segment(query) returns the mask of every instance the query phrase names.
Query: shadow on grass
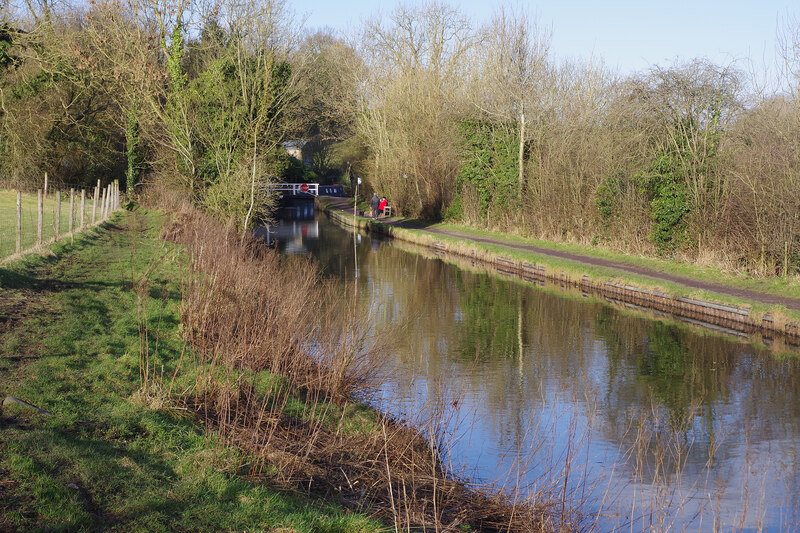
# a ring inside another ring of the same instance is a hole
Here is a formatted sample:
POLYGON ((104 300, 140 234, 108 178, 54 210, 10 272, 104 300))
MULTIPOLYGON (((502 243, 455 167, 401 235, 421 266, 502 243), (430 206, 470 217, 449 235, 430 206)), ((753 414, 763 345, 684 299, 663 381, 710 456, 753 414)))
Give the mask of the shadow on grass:
POLYGON ((77 282, 67 281, 59 279, 46 277, 40 277, 34 274, 28 273, 23 271, 0 268, 0 288, 20 290, 28 290, 37 293, 55 293, 70 290, 81 290, 86 289, 96 291, 103 291, 114 288, 123 289, 126 284, 122 281, 106 282, 95 281, 77 282))
POLYGON ((68 429, 55 427, 57 420, 40 429, 11 429, 0 435, 0 448, 6 439, 11 468, 0 475, 11 475, 20 482, 13 490, 0 495, 0 509, 20 509, 14 520, 19 530, 30 531, 125 531, 211 531, 251 529, 256 523, 258 529, 306 523, 314 531, 353 530, 313 526, 327 524, 337 512, 326 505, 309 507, 308 501, 272 489, 258 482, 248 481, 236 476, 241 460, 208 442, 202 431, 192 421, 160 411, 142 411, 133 405, 125 415, 110 421, 87 421, 68 429))
MULTIPOLYGON (((15 441, 11 450, 11 461, 22 465, 23 471, 16 474, 25 481, 25 489, 16 493, 16 498, 32 497, 38 516, 35 521, 47 523, 47 530, 70 530, 88 527, 95 531, 126 524, 152 525, 158 529, 168 529, 173 517, 184 515, 194 503, 190 499, 180 500, 170 496, 170 490, 179 478, 174 468, 161 455, 148 450, 147 443, 136 439, 146 434, 149 425, 173 425, 175 431, 189 431, 188 423, 175 428, 176 420, 164 420, 154 420, 149 424, 138 424, 133 420, 119 421, 111 428, 97 427, 98 433, 116 433, 117 442, 94 438, 85 434, 94 430, 92 424, 82 424, 78 431, 53 428, 10 432, 15 441)), ((169 418, 157 413, 143 415, 158 419, 169 418)), ((19 524, 26 528, 34 524, 19 524)))

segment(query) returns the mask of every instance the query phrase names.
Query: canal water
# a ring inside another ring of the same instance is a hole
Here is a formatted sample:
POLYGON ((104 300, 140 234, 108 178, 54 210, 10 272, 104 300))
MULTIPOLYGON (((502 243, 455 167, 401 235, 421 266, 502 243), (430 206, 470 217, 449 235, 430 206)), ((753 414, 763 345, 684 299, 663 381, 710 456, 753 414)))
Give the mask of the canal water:
POLYGON ((353 233, 320 214, 312 221, 283 221, 270 231, 270 240, 285 254, 313 254, 326 277, 357 282, 359 305, 369 310, 375 331, 400 330, 391 348, 386 383, 375 400, 381 408, 413 421, 423 429, 435 428, 452 471, 473 483, 525 497, 555 501, 555 515, 577 520, 569 511, 582 510, 581 524, 602 531, 800 531, 800 360, 797 356, 670 320, 658 321, 553 284, 533 285, 482 271, 480 266, 434 255, 431 251, 377 236, 353 233))

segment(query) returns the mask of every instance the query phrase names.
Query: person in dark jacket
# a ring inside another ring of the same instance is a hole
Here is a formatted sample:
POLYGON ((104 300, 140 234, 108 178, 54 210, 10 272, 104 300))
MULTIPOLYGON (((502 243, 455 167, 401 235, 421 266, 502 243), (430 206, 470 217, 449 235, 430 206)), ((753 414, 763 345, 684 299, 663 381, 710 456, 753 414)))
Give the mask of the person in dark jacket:
POLYGON ((378 209, 380 201, 378 195, 374 192, 369 204, 372 218, 375 219, 378 217, 378 209))

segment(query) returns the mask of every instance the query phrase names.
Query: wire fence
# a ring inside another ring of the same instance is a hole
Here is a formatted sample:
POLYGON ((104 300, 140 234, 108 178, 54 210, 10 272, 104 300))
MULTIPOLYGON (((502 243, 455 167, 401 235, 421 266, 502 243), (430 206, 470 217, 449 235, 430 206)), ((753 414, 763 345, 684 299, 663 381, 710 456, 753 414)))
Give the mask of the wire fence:
POLYGON ((34 193, 11 190, 0 190, 0 260, 36 249, 65 237, 71 237, 76 232, 105 221, 120 205, 120 194, 118 180, 104 187, 97 186, 88 188, 74 187, 63 190, 53 190, 41 189, 34 193))

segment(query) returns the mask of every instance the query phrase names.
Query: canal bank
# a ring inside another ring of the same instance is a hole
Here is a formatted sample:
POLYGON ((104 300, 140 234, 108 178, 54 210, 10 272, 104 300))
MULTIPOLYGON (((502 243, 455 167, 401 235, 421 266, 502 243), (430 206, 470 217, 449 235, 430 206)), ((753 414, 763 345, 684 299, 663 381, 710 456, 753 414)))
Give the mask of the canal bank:
POLYGON ((528 244, 522 239, 511 240, 504 236, 471 235, 464 231, 449 231, 418 221, 394 218, 374 220, 354 212, 349 198, 317 197, 316 206, 344 224, 421 245, 443 254, 449 254, 489 264, 533 283, 544 280, 578 288, 582 291, 625 304, 664 313, 739 333, 758 336, 769 346, 777 335, 793 346, 800 344, 800 299, 661 271, 630 263, 528 244))
POLYGON ((164 242, 160 236, 168 216, 136 207, 116 213, 108 222, 33 254, 0 265, 0 531, 215 531, 274 530, 280 528, 298 532, 339 531, 350 533, 380 529, 384 525, 364 514, 349 513, 344 507, 276 487, 245 474, 249 456, 213 431, 206 431, 203 421, 178 401, 180 394, 172 388, 177 367, 192 355, 184 342, 181 315, 181 282, 186 279, 187 251, 164 242), (7 396, 19 398, 43 411, 3 400, 7 396))
POLYGON ((199 531, 246 530, 355 533, 399 529, 454 531, 557 531, 548 521, 548 510, 477 491, 450 477, 430 436, 383 415, 334 387, 355 374, 343 365, 333 366, 334 350, 321 355, 317 338, 304 335, 300 323, 317 333, 323 330, 311 305, 296 305, 320 296, 318 279, 310 262, 279 257, 255 239, 241 244, 242 236, 180 206, 169 206, 167 216, 134 207, 70 243, 57 244, 46 256, 33 256, 0 266, 0 399, 10 395, 46 410, 46 414, 17 403, 0 406, 0 531, 60 530, 199 531), (293 328, 281 327, 275 318, 292 318, 293 328), (304 307, 312 312, 298 316, 295 312, 304 307))

